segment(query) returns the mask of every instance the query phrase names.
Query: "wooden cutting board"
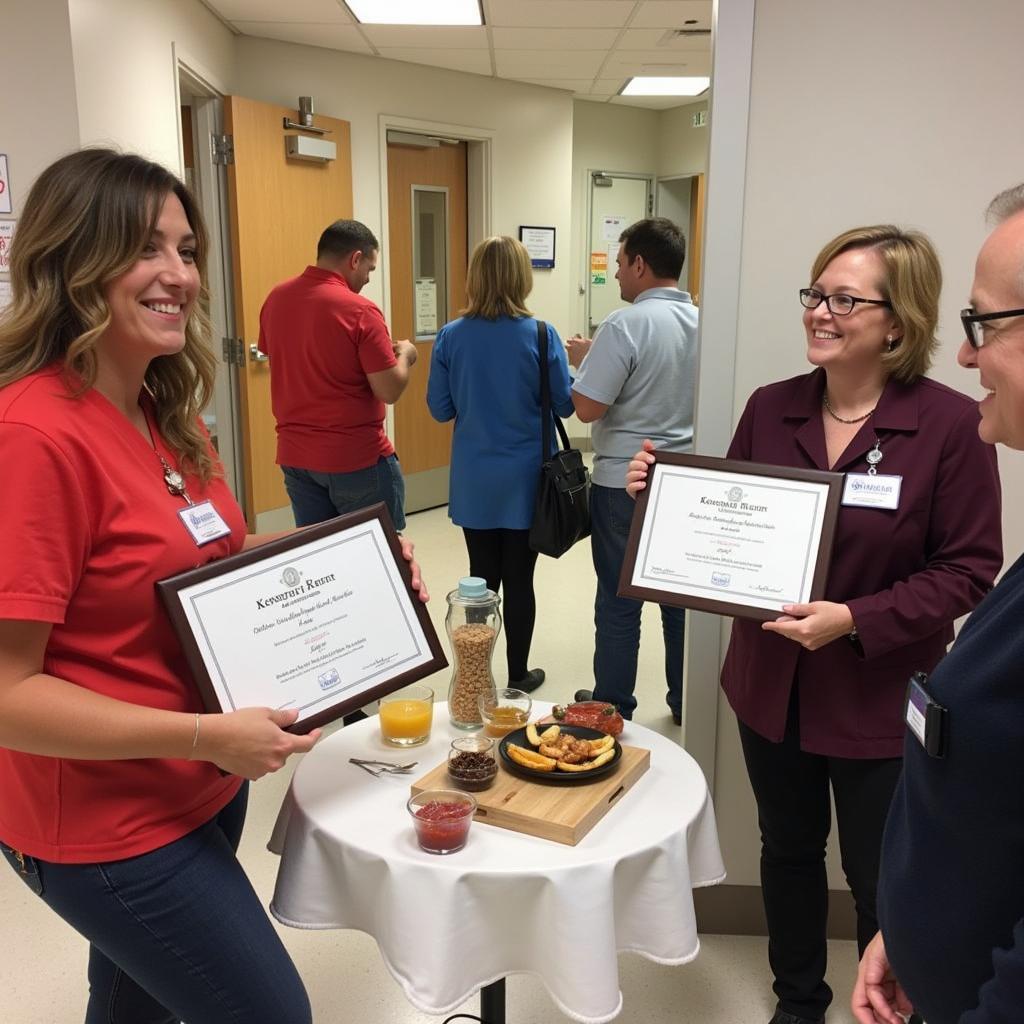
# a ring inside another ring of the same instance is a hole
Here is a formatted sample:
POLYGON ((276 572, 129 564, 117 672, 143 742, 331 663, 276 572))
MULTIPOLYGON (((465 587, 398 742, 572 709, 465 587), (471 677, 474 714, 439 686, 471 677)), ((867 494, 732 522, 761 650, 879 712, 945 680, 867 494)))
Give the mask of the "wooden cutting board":
MULTIPOLYGON (((623 796, 649 768, 650 750, 623 746, 621 759, 613 772, 585 784, 547 784, 522 778, 506 768, 499 757, 499 773, 490 789, 472 793, 478 803, 476 821, 569 845, 576 845, 623 796)), ((454 788, 447 774, 447 760, 412 784, 412 793, 417 794, 426 790, 454 788)))

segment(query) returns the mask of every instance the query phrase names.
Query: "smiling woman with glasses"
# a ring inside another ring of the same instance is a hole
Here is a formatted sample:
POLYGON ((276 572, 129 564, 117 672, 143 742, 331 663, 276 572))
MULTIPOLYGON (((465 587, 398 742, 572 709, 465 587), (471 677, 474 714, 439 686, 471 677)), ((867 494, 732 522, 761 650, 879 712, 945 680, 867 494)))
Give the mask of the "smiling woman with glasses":
MULTIPOLYGON (((721 682, 736 715, 762 836, 761 873, 777 1008, 771 1024, 819 1024, 833 996, 825 981, 827 894, 825 851, 831 825, 830 795, 834 797, 843 867, 855 901, 861 951, 876 931, 876 892, 883 825, 901 766, 903 696, 912 671, 930 672, 943 656, 956 618, 972 610, 990 588, 1001 563, 999 491, 994 451, 977 436, 978 414, 974 401, 926 377, 934 349, 942 273, 931 241, 919 233, 884 225, 849 230, 826 244, 813 263, 809 285, 799 291, 809 373, 757 389, 746 405, 727 455, 734 459, 840 473, 846 477, 824 601, 782 607, 785 614, 768 623, 734 619, 721 682)), ((643 451, 632 461, 626 483, 633 494, 643 485, 651 455, 643 451)))

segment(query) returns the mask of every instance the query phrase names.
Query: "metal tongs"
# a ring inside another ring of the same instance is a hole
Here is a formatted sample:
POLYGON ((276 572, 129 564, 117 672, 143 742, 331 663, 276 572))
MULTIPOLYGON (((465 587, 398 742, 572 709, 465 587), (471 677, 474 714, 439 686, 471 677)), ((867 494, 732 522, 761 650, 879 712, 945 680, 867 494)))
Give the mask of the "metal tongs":
POLYGON ((417 766, 418 762, 401 765, 390 762, 359 759, 354 757, 349 759, 350 763, 356 765, 375 777, 379 777, 384 774, 409 774, 417 766))

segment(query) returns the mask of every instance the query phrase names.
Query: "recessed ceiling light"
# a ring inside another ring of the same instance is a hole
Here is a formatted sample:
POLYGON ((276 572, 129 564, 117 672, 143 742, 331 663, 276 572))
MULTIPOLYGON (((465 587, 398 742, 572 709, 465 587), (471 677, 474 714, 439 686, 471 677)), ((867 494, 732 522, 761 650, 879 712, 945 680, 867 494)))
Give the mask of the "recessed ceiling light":
POLYGON ((709 88, 710 78, 697 76, 675 77, 635 76, 628 81, 619 94, 623 96, 697 96, 709 88))
POLYGON ((446 26, 483 25, 483 20, 479 0, 399 0, 344 0, 354 16, 360 23, 372 25, 442 25, 446 26))

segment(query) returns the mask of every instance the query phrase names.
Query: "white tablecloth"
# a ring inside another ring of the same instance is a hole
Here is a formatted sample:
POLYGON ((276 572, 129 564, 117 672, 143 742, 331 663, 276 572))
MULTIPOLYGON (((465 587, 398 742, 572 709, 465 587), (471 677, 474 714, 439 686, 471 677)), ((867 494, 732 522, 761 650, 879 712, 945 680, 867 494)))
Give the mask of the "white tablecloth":
POLYGON ((388 968, 417 1010, 438 1015, 451 1011, 485 985, 519 971, 539 976, 560 1009, 570 1018, 593 1024, 612 1020, 623 1008, 617 969, 617 953, 630 950, 662 964, 685 964, 699 952, 691 888, 719 883, 725 876, 711 802, 701 769, 677 743, 629 722, 622 741, 651 750, 650 768, 575 848, 474 821, 466 848, 444 857, 420 851, 405 804, 411 782, 445 759, 451 739, 461 734, 448 724, 446 704, 437 703, 430 743, 404 752, 382 744, 376 717, 339 731, 320 742, 298 767, 271 838, 270 849, 282 857, 270 911, 281 923, 303 929, 360 929, 375 938, 388 968), (373 778, 347 760, 352 756, 420 763, 413 775, 373 778))

